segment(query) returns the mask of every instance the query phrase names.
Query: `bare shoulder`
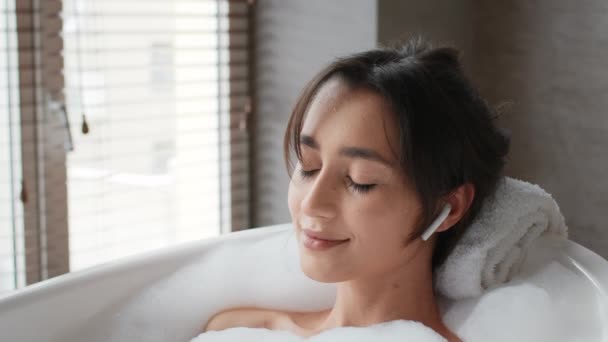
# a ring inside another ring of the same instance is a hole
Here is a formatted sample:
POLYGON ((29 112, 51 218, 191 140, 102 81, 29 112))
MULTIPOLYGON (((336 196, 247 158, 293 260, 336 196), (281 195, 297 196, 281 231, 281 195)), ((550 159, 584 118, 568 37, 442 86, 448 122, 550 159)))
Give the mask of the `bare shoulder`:
POLYGON ((235 327, 266 328, 270 328, 270 327, 280 314, 280 312, 272 310, 246 307, 236 308, 223 311, 220 312, 211 317, 204 327, 203 332, 211 330, 222 330, 235 327))
POLYGON ((302 336, 307 336, 312 334, 327 315, 329 311, 321 312, 299 312, 283 311, 268 309, 241 307, 222 311, 212 316, 203 328, 203 332, 215 330, 217 331, 237 327, 264 328, 272 330, 286 330, 302 336))

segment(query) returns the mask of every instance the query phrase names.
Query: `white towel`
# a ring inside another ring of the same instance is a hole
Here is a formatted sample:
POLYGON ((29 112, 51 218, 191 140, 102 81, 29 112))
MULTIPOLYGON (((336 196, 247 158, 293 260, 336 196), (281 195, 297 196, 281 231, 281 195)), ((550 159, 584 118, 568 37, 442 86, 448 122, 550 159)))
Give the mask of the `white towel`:
POLYGON ((472 223, 443 264, 435 272, 435 289, 441 295, 447 298, 457 300, 481 295, 484 290, 511 280, 517 273, 529 244, 544 234, 551 234, 567 238, 567 227, 557 204, 551 196, 537 185, 504 176, 500 181, 495 195, 484 202, 478 216, 472 223))

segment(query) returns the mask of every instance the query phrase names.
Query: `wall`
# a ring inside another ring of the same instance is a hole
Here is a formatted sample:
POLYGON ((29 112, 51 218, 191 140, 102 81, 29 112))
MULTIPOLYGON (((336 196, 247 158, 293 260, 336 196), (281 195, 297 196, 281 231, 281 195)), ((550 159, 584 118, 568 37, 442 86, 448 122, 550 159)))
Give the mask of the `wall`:
POLYGON ((564 0, 546 0, 530 2, 522 0, 505 2, 491 2, 477 1, 475 6, 473 47, 474 51, 474 73, 483 94, 494 104, 504 101, 513 102, 501 119, 501 124, 513 131, 511 159, 507 166, 507 173, 536 183, 552 194, 560 206, 571 232, 571 238, 608 258, 608 227, 605 213, 608 206, 608 161, 606 150, 608 146, 608 118, 606 114, 608 83, 608 2, 601 0, 587 1, 583 3, 564 0))
POLYGON ((473 21, 473 7, 472 0, 456 0, 452 1, 430 0, 423 1, 409 0, 378 0, 378 41, 382 44, 388 44, 406 39, 414 35, 421 35, 435 42, 451 45, 460 49, 462 53, 463 62, 466 69, 470 68, 472 49, 473 21))
POLYGON ((335 57, 375 47, 376 41, 376 1, 364 0, 344 0, 334 1, 312 0, 308 1, 294 0, 257 0, 256 19, 256 71, 255 86, 257 93, 255 97, 257 115, 254 124, 254 132, 253 181, 254 210, 253 227, 291 221, 287 204, 288 177, 283 158, 283 136, 291 110, 297 96, 306 83, 318 71, 335 57))

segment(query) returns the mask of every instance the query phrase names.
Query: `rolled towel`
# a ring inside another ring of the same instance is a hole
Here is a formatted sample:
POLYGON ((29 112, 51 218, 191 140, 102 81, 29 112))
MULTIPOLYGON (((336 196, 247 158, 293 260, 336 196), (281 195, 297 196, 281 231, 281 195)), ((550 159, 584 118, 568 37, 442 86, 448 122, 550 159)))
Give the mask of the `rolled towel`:
POLYGON ((504 176, 499 182, 495 195, 488 198, 483 204, 478 216, 470 225, 444 263, 435 270, 435 290, 443 297, 455 300, 479 296, 488 288, 505 283, 510 280, 517 274, 530 243, 544 234, 551 234, 567 238, 567 229, 564 218, 552 196, 537 185, 504 176))

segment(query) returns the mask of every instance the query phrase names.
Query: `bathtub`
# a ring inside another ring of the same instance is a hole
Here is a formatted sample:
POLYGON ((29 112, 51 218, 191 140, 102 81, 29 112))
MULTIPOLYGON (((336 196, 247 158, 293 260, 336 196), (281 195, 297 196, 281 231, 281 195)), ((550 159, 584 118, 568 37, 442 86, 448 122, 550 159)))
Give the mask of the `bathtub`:
MULTIPOLYGON (((287 310, 319 310, 331 304, 335 294, 333 285, 314 282, 302 275, 297 263, 297 247, 289 223, 239 232, 159 250, 57 277, 19 290, 8 296, 0 299, 0 341, 154 341, 187 341, 196 335, 205 321, 219 309, 235 306, 261 306, 287 310)), ((533 274, 549 263, 559 263, 578 277, 584 286, 571 289, 561 289, 555 300, 567 301, 580 314, 571 331, 584 342, 608 341, 608 261, 575 242, 548 237, 537 240, 525 258, 522 273, 533 274)))

